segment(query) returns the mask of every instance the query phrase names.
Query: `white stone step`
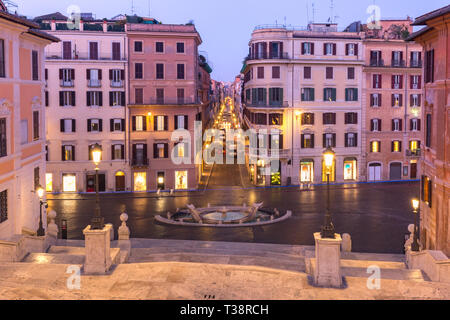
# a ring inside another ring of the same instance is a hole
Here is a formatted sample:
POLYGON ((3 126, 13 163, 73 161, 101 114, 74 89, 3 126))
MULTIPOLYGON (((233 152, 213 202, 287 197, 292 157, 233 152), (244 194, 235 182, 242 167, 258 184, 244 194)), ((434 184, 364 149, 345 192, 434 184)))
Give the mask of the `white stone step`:
POLYGON ((53 253, 30 253, 21 261, 25 263, 42 264, 61 264, 80 265, 84 264, 85 260, 85 255, 76 255, 70 254, 72 255, 53 253))

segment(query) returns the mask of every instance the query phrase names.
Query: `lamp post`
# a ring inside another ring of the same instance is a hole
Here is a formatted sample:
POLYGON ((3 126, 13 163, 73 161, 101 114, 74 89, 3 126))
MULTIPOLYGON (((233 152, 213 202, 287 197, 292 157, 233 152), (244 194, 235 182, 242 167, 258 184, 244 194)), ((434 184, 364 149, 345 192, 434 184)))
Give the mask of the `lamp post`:
POLYGON ((327 149, 323 152, 324 162, 326 172, 327 180, 327 203, 325 219, 324 224, 322 227, 321 236, 323 238, 335 238, 335 234, 334 225, 333 226, 330 210, 330 191, 329 187, 330 177, 331 172, 335 156, 335 152, 333 151, 331 147, 327 147, 327 149))
POLYGON ((100 211, 99 198, 99 182, 98 173, 99 169, 98 166, 101 160, 101 155, 102 151, 101 147, 97 142, 93 147, 92 151, 92 155, 93 161, 96 167, 95 168, 95 172, 96 172, 95 176, 96 200, 96 205, 93 218, 91 220, 91 228, 92 230, 96 230, 103 229, 104 227, 104 219, 105 218, 101 217, 100 211))
POLYGON ((47 204, 46 202, 42 200, 44 193, 44 189, 39 185, 36 190, 37 193, 39 198, 40 206, 40 212, 39 227, 37 231, 37 236, 45 236, 45 229, 43 228, 42 215, 42 207, 45 203, 45 207, 47 208, 47 204))
POLYGON ((414 251, 419 251, 418 234, 418 227, 417 218, 419 214, 419 200, 415 198, 411 200, 413 201, 412 202, 414 217, 414 228, 413 241, 411 245, 411 250, 414 251))

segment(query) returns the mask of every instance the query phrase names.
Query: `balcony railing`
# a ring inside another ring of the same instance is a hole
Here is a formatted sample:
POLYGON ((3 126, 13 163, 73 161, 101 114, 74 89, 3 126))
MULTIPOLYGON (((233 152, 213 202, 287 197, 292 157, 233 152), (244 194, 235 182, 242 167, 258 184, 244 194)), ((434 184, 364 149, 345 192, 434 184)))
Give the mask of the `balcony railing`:
POLYGON ((268 102, 246 102, 243 104, 247 107, 269 108, 284 107, 289 107, 289 105, 288 101, 281 102, 275 101, 270 101, 268 102))
POLYGON ((201 101, 197 98, 150 98, 140 102, 136 102, 133 104, 142 105, 184 105, 201 104, 201 101))
POLYGON ((112 80, 110 85, 112 86, 110 87, 117 88, 122 88, 124 86, 124 82, 123 80, 115 81, 112 80))
POLYGON ((61 80, 60 82, 60 86, 63 87, 74 87, 74 83, 73 80, 61 80))
POLYGON ((287 52, 283 52, 285 53, 274 53, 270 54, 264 53, 258 53, 258 55, 252 54, 254 55, 249 55, 247 56, 247 60, 256 60, 275 59, 289 59, 289 56, 287 52))
POLYGON ((392 60, 391 65, 393 67, 406 67, 406 65, 405 60, 401 60, 395 59, 396 60, 392 60))
POLYGON ((134 167, 148 167, 149 165, 149 160, 148 158, 142 159, 133 158, 132 160, 131 158, 131 166, 134 167))
POLYGON ((382 59, 371 59, 370 62, 370 66, 375 67, 382 67, 386 66, 384 64, 384 60, 382 59))
POLYGON ((411 60, 410 63, 410 67, 413 68, 422 68, 422 60, 411 60))
POLYGON ((412 150, 408 149, 406 151, 406 156, 415 157, 420 157, 421 155, 421 149, 412 150))
POLYGON ((101 87, 101 80, 95 79, 92 79, 88 80, 88 87, 92 87, 95 88, 101 87))
POLYGON ((126 57, 120 57, 120 59, 113 59, 113 55, 112 52, 108 54, 109 53, 103 53, 99 52, 98 56, 92 55, 92 56, 88 53, 87 52, 75 53, 65 56, 60 52, 46 52, 45 56, 47 60, 95 60, 93 61, 101 60, 118 61, 122 61, 126 60, 126 57))

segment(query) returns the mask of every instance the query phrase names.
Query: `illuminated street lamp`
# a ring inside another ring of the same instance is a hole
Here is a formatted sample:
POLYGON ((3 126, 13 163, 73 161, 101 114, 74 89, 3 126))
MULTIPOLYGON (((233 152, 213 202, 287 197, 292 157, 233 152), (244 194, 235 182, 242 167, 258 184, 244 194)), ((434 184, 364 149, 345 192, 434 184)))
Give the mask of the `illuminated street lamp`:
POLYGON ((418 227, 417 218, 419 214, 419 200, 415 198, 411 200, 413 201, 412 202, 414 217, 414 228, 413 241, 411 245, 411 250, 414 251, 419 251, 418 234, 419 232, 418 227))
POLYGON ((45 231, 43 227, 42 216, 42 207, 44 204, 46 209, 48 207, 47 202, 46 202, 42 200, 44 193, 44 189, 39 185, 36 190, 36 192, 39 198, 40 204, 40 214, 39 227, 37 231, 37 236, 45 236, 45 231))
POLYGON ((103 229, 104 227, 104 219, 105 218, 101 217, 100 211, 99 198, 99 182, 98 173, 99 169, 98 166, 101 160, 101 156, 102 152, 101 146, 97 143, 93 146, 92 151, 92 155, 93 161, 96 167, 95 168, 95 172, 96 172, 95 176, 96 182, 95 180, 96 190, 96 205, 94 213, 94 217, 91 220, 91 229, 94 230, 103 229))
POLYGON ((334 162, 335 154, 331 147, 327 147, 327 149, 323 153, 324 163, 326 172, 327 180, 327 205, 324 225, 322 226, 321 237, 324 238, 335 238, 335 233, 334 226, 332 222, 330 210, 330 192, 329 185, 332 168, 334 162))

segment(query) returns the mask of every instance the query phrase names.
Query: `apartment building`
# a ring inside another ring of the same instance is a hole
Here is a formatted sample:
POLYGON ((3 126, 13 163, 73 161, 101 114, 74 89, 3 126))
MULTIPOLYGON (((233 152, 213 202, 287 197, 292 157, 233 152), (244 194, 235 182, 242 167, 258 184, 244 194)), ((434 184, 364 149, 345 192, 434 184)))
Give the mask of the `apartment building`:
POLYGON ((450 91, 448 85, 450 78, 450 56, 447 48, 450 41, 449 33, 450 11, 450 5, 416 18, 414 25, 425 27, 408 38, 421 44, 423 48, 422 53, 424 60, 423 68, 424 84, 422 90, 424 98, 424 102, 421 112, 424 123, 424 129, 421 134, 424 144, 421 160, 422 169, 421 186, 420 219, 420 242, 423 249, 442 250, 448 257, 450 253, 450 99, 450 91))
POLYGON ((117 21, 95 20, 91 18, 74 24, 59 12, 35 18, 42 28, 52 35, 58 37, 61 41, 48 46, 45 51, 45 95, 47 130, 47 161, 46 188, 47 192, 95 192, 95 166, 92 161, 91 149, 97 142, 102 148, 102 160, 99 166, 99 191, 131 191, 130 171, 127 163, 126 124, 127 114, 126 101, 128 74, 128 50, 124 23, 117 21))
POLYGON ((405 35, 412 32, 411 19, 403 20, 381 20, 377 28, 368 28, 366 24, 361 26, 360 31, 364 33, 363 48, 364 52, 363 83, 363 91, 364 101, 363 110, 365 126, 363 149, 365 160, 363 171, 368 181, 403 180, 420 178, 420 167, 422 119, 421 112, 423 98, 422 93, 422 59, 421 46, 411 41, 404 41, 405 35))
MULTIPOLYGON (((36 192, 37 187, 44 184, 44 176, 46 169, 45 154, 44 59, 44 47, 53 42, 57 43, 58 39, 39 30, 39 25, 15 15, 8 13, 4 4, 0 0, 0 239, 7 239, 15 234, 35 234, 39 224, 40 208, 38 196, 36 192)), ((47 217, 43 211, 44 222, 47 217)))
MULTIPOLYGON (((362 113, 363 98, 361 87, 362 80, 363 56, 362 39, 358 32, 337 32, 337 24, 311 24, 304 28, 289 28, 277 26, 256 27, 249 43, 249 55, 243 68, 244 78, 244 124, 246 128, 272 130, 280 130, 279 138, 259 135, 257 148, 266 147, 279 150, 272 155, 269 151, 267 160, 258 159, 256 163, 248 166, 253 183, 257 185, 282 185, 310 183, 320 183, 326 180, 322 154, 327 147, 332 147, 337 154, 330 179, 339 182, 364 180, 361 171, 362 164, 361 149, 363 120, 362 113), (265 169, 279 157, 278 172, 271 172, 270 177, 265 169)), ((256 155, 249 153, 248 160, 256 155)))
POLYGON ((130 92, 128 105, 129 115, 129 155, 132 178, 132 191, 170 190, 184 190, 196 188, 201 176, 201 165, 195 165, 194 143, 190 143, 194 139, 194 122, 202 119, 204 110, 209 98, 205 92, 209 89, 209 71, 206 60, 199 58, 198 47, 202 41, 194 25, 178 25, 130 23, 127 27, 127 37, 129 49, 129 68, 130 72, 129 85, 130 92), (192 139, 178 137, 172 142, 172 133, 178 129, 186 129, 192 139), (178 158, 182 163, 176 164, 172 158, 178 158))

